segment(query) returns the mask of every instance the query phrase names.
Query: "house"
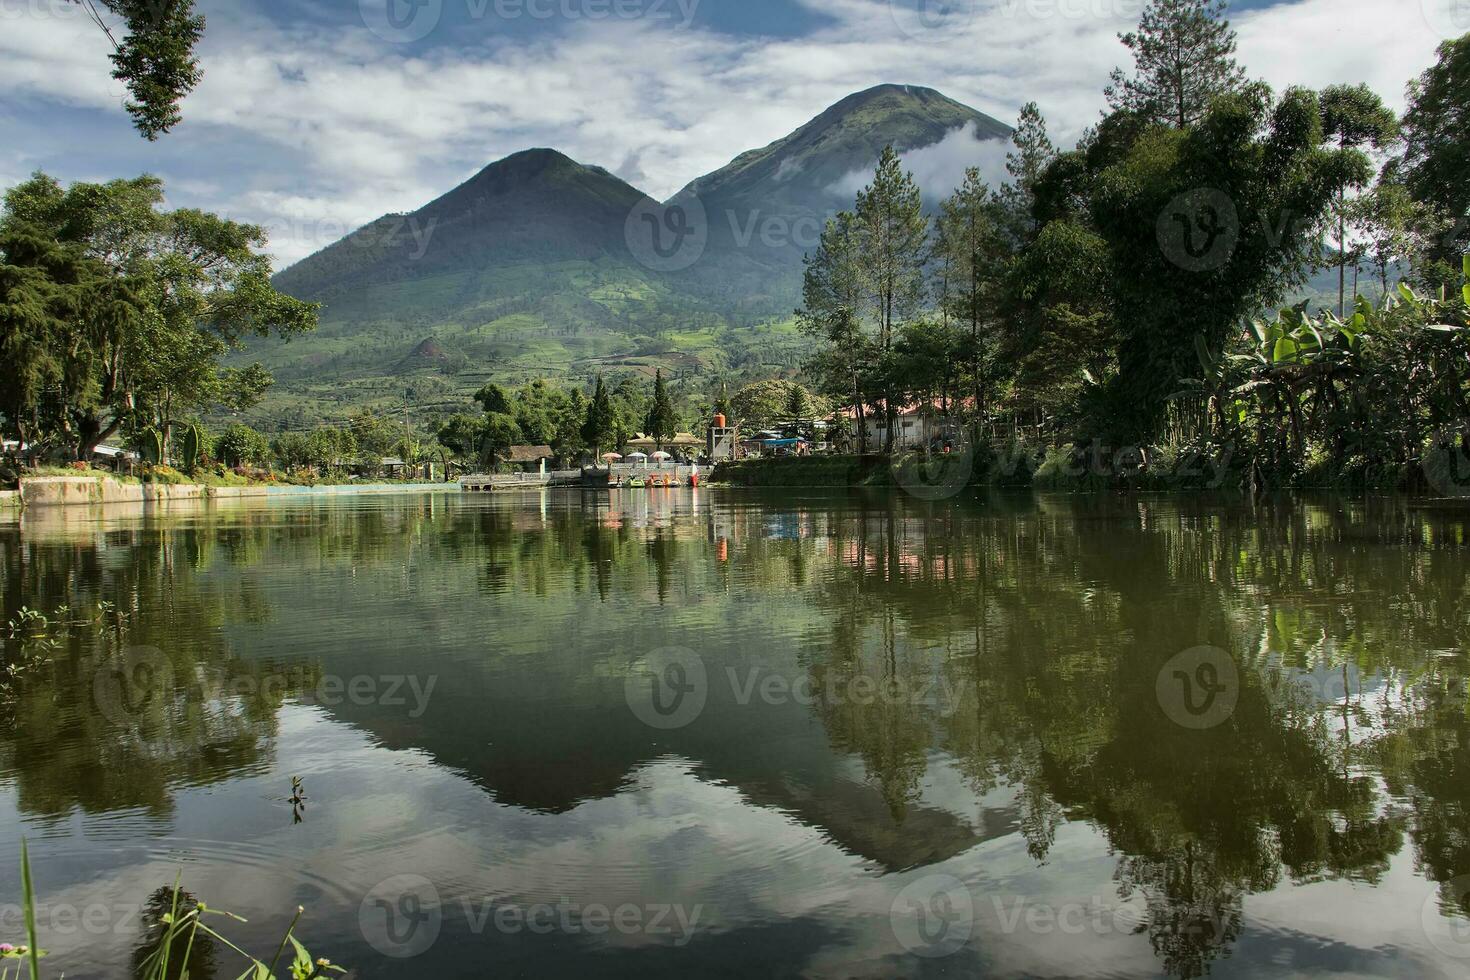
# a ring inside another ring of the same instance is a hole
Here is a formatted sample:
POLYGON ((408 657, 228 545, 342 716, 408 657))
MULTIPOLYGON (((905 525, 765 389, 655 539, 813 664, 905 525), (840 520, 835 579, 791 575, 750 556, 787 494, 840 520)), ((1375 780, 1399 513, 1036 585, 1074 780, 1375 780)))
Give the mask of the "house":
POLYGON ((513 445, 508 448, 503 460, 522 472, 545 472, 547 462, 555 459, 555 454, 548 445, 513 445))
MULTIPOLYGON (((894 449, 899 450, 925 449, 943 440, 958 438, 960 424, 956 414, 972 403, 972 399, 952 400, 947 403, 936 399, 927 399, 906 403, 899 407, 895 418, 894 449)), ((887 418, 883 406, 881 402, 865 409, 868 451, 880 451, 886 443, 887 418)), ((844 406, 829 418, 846 420, 850 442, 856 448, 858 437, 856 411, 850 406, 844 406)))

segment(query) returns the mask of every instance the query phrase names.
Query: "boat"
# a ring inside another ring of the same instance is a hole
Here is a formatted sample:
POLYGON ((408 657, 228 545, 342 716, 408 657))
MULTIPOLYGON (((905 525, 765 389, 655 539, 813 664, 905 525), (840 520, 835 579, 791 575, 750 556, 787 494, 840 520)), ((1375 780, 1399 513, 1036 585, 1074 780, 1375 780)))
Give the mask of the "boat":
POLYGON ((628 479, 626 486, 631 489, 641 489, 645 487, 645 480, 640 476, 633 476, 628 479))

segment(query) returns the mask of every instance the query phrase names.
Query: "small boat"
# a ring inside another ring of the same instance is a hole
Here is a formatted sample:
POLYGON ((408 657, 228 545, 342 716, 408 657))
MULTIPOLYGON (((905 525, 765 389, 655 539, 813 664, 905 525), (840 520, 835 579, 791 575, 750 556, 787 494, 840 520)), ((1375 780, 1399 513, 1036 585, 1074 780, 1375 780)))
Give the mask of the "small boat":
POLYGON ((645 480, 640 476, 633 476, 627 480, 626 486, 631 489, 641 489, 645 487, 645 480))

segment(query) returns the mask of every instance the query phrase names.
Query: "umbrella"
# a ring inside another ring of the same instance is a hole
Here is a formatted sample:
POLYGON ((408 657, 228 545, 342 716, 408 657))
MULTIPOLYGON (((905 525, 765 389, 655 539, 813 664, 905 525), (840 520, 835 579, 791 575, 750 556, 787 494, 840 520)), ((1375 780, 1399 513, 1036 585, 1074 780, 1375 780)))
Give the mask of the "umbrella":
POLYGON ((601 458, 607 460, 619 460, 624 459, 622 455, 615 452, 610 452, 602 454, 601 458))
POLYGON ((625 458, 631 460, 644 460, 648 458, 647 454, 635 451, 635 452, 628 454, 625 458))
POLYGON ((649 457, 653 459, 660 460, 670 459, 673 457, 670 453, 663 451, 656 451, 649 457))

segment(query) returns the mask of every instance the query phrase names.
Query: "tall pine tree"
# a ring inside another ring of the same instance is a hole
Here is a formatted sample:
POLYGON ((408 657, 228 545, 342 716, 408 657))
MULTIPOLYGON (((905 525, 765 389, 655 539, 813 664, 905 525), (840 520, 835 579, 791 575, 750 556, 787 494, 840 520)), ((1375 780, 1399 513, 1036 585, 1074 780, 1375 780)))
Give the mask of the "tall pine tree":
POLYGON ((1002 207, 983 181, 977 168, 968 168, 962 186, 942 203, 936 223, 933 263, 944 272, 944 289, 939 301, 946 321, 964 332, 962 348, 970 377, 977 426, 982 425, 987 412, 987 389, 993 381, 999 347, 994 330, 994 293, 1004 262, 997 211, 1002 207))
MULTIPOLYGON (((886 361, 890 353, 896 328, 907 322, 922 308, 925 298, 925 260, 927 251, 928 217, 924 214, 920 190, 911 173, 904 171, 897 153, 890 144, 881 154, 872 183, 857 194, 855 217, 863 248, 863 260, 859 267, 865 291, 877 326, 879 354, 886 361)), ((893 451, 896 413, 892 383, 885 385, 884 400, 886 419, 884 452, 893 451)))
POLYGON ((596 380, 593 397, 588 404, 586 417, 581 430, 582 441, 592 452, 595 461, 600 459, 602 448, 614 438, 616 419, 610 396, 606 388, 603 378, 599 375, 596 380))
POLYGON ((1136 68, 1131 78, 1120 68, 1113 71, 1106 93, 1111 109, 1132 111, 1150 122, 1183 129, 1200 121, 1213 98, 1239 90, 1245 83, 1244 71, 1234 58, 1237 45, 1235 32, 1224 18, 1227 0, 1154 0, 1143 12, 1138 29, 1118 37, 1133 53, 1136 68))
POLYGON ((677 419, 673 403, 669 395, 660 369, 656 373, 654 390, 646 422, 647 433, 654 439, 657 450, 661 450, 663 441, 674 436, 677 419))

